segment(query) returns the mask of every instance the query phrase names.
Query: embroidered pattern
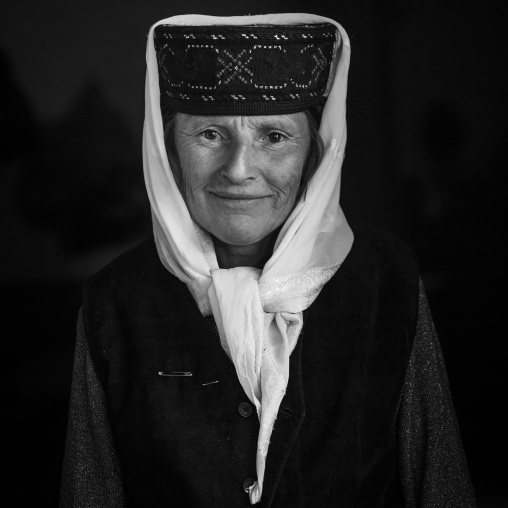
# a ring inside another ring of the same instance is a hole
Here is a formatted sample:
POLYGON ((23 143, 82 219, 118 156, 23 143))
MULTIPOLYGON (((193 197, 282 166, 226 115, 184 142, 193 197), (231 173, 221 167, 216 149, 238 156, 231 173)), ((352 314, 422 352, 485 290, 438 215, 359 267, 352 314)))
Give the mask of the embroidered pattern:
POLYGON ((328 266, 312 268, 304 271, 284 276, 272 278, 267 280, 261 279, 259 286, 265 312, 269 312, 279 308, 281 302, 284 301, 286 310, 292 312, 293 308, 298 309, 302 308, 301 299, 306 302, 305 309, 315 299, 323 287, 339 268, 341 264, 328 266))
POLYGON ((159 70, 159 81, 162 102, 170 105, 178 111, 194 114, 204 114, 208 112, 227 114, 246 114, 250 111, 255 114, 262 114, 264 110, 285 113, 304 109, 310 105, 323 103, 330 72, 333 55, 340 38, 334 25, 326 23, 309 25, 215 26, 190 26, 158 25, 153 32, 159 70))
POLYGON ((229 85, 235 81, 240 83, 247 84, 252 81, 253 76, 252 65, 253 58, 250 50, 244 49, 236 52, 231 48, 220 50, 217 59, 220 69, 217 74, 220 85, 223 81, 225 85, 229 85))

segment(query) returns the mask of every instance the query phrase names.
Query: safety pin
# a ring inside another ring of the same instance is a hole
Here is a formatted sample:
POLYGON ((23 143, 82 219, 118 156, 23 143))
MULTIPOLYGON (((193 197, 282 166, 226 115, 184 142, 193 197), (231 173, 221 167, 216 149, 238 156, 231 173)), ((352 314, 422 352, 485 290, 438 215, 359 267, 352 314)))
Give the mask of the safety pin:
POLYGON ((157 375, 164 377, 188 377, 192 376, 192 372, 174 372, 169 374, 165 373, 162 371, 161 371, 157 373, 159 374, 157 375))

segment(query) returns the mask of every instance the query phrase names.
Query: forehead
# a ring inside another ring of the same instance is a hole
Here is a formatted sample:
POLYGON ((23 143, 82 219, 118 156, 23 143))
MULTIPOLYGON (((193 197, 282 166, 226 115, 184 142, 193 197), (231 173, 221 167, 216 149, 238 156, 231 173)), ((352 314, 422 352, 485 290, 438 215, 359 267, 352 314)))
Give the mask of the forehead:
POLYGON ((236 116, 232 115, 222 116, 208 116, 192 115, 181 113, 177 113, 176 118, 178 125, 183 128, 196 128, 205 127, 208 125, 215 125, 234 128, 240 128, 245 127, 259 129, 271 128, 288 129, 295 129, 299 130, 307 128, 308 124, 305 112, 303 112, 284 115, 254 115, 236 116))

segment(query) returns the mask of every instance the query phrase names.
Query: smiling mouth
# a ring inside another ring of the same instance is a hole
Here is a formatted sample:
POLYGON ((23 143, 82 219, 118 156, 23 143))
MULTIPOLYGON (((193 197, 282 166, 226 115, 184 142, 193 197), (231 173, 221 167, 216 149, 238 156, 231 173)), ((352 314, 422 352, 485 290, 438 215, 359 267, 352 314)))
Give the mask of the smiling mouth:
POLYGON ((248 201, 259 200, 264 198, 267 196, 259 196, 251 195, 237 194, 221 192, 211 192, 211 194, 220 199, 231 201, 248 201))

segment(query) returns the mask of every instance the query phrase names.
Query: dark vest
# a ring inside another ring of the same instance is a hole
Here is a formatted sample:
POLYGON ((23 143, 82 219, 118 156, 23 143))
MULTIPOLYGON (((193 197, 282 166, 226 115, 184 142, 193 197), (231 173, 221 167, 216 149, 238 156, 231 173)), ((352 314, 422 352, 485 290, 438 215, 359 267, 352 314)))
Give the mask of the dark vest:
MULTIPOLYGON (((94 366, 106 395, 108 415, 119 458, 129 507, 238 507, 251 505, 243 488, 245 479, 256 477, 255 457, 259 425, 255 411, 238 381, 233 365, 222 349, 212 317, 203 318, 186 286, 164 269, 151 239, 120 257, 87 282, 84 294, 85 329, 94 366), (159 377, 158 372, 167 373, 189 371, 192 377, 159 377)), ((290 382, 278 414, 269 449, 261 507, 394 507, 403 505, 397 472, 397 422, 398 406, 416 328, 419 276, 410 248, 385 233, 356 229, 353 248, 342 266, 304 315, 304 328, 290 360, 290 382)))

